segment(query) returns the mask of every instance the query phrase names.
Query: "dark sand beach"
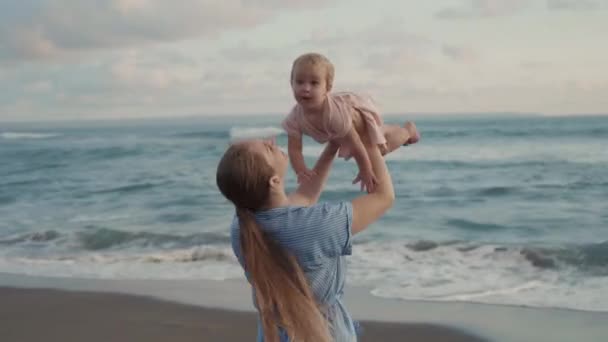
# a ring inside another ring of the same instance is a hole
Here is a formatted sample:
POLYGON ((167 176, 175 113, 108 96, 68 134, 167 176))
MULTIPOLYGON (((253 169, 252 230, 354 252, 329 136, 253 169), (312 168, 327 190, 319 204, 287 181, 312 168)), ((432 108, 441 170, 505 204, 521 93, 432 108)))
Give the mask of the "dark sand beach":
MULTIPOLYGON (((176 280, 130 279, 126 280, 38 277, 0 272, 0 342, 51 342, 144 341, 148 342, 165 341, 256 341, 256 317, 251 301, 250 287, 242 280, 211 281, 207 280, 176 280)), ((608 335, 608 313, 559 309, 477 304, 473 303, 417 301, 377 297, 370 294, 369 289, 349 286, 344 301, 355 319, 361 322, 364 332, 358 341, 431 341, 552 342, 605 342, 608 335)))
MULTIPOLYGON (((254 341, 256 334, 256 320, 255 313, 206 308, 175 303, 141 296, 95 292, 69 291, 50 289, 28 289, 9 287, 0 287, 0 334, 2 342, 97 342, 170 341, 175 342, 198 341, 254 341)), ((484 340, 454 329, 438 325, 426 324, 389 323, 362 321, 364 332, 359 341, 385 341, 472 342, 484 340)))

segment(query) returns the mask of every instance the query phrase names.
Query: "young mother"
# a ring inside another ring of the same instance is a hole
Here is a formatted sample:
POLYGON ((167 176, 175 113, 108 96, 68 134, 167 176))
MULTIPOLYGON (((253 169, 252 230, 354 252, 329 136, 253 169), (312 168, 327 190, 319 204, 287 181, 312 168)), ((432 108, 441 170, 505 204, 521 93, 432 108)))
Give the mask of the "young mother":
POLYGON ((285 176, 289 163, 287 155, 276 146, 273 141, 260 139, 240 142, 231 145, 223 156, 218 166, 216 178, 218 186, 223 195, 236 206, 236 215, 231 227, 232 247, 253 289, 254 303, 259 313, 258 341, 274 342, 279 341, 327 342, 332 341, 357 341, 355 325, 342 300, 346 271, 346 261, 343 257, 351 254, 352 236, 360 232, 383 215, 392 206, 394 199, 393 184, 384 160, 377 148, 368 149, 373 169, 380 183, 373 193, 361 195, 353 200, 333 203, 317 203, 338 147, 329 143, 314 167, 316 175, 309 181, 301 185, 291 194, 285 193, 285 176))

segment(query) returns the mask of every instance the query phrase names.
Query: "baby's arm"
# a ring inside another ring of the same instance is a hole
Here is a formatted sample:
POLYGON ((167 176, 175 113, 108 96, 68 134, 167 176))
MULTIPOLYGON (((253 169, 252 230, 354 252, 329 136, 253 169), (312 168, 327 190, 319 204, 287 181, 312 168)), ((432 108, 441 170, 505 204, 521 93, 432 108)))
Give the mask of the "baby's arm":
POLYGON ((310 178, 314 173, 313 171, 308 169, 305 162, 302 151, 303 148, 302 143, 302 136, 298 136, 288 135, 288 153, 291 165, 296 173, 298 182, 299 183, 310 178))
POLYGON ((373 192, 377 183, 372 167, 372 166, 366 147, 354 126, 353 126, 344 138, 352 147, 352 154, 356 161, 359 169, 359 174, 352 183, 362 182, 362 188, 365 187, 368 192, 373 192))

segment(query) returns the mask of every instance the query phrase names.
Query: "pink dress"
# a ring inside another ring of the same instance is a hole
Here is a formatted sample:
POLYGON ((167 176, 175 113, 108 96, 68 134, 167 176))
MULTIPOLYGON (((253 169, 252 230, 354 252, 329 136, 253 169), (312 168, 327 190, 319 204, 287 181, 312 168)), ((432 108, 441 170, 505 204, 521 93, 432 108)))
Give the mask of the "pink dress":
MULTIPOLYGON (((380 116, 379 111, 371 97, 361 95, 349 92, 328 93, 328 111, 323 114, 323 127, 318 127, 311 123, 306 116, 302 107, 298 103, 283 121, 282 126, 288 135, 299 137, 303 135, 309 136, 319 143, 323 144, 328 141, 344 137, 353 127, 353 119, 354 109, 358 110, 362 115, 362 119, 367 126, 367 132, 372 143, 381 145, 386 143, 383 127, 383 122, 380 116)), ((352 146, 349 144, 341 144, 338 156, 348 160, 352 155, 352 146)))

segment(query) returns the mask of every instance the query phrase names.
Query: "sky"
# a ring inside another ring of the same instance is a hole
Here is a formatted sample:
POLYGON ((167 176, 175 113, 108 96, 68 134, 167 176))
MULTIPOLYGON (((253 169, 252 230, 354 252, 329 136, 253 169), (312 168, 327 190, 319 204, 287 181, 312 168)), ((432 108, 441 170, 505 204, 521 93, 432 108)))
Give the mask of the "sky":
POLYGON ((286 114, 293 104, 289 81, 291 62, 300 54, 313 51, 325 54, 336 67, 334 90, 358 91, 373 96, 385 114, 512 112, 516 113, 569 114, 608 114, 608 0, 274 0, 19 0, 0 0, 0 120, 34 120, 193 116, 239 114, 286 114))

